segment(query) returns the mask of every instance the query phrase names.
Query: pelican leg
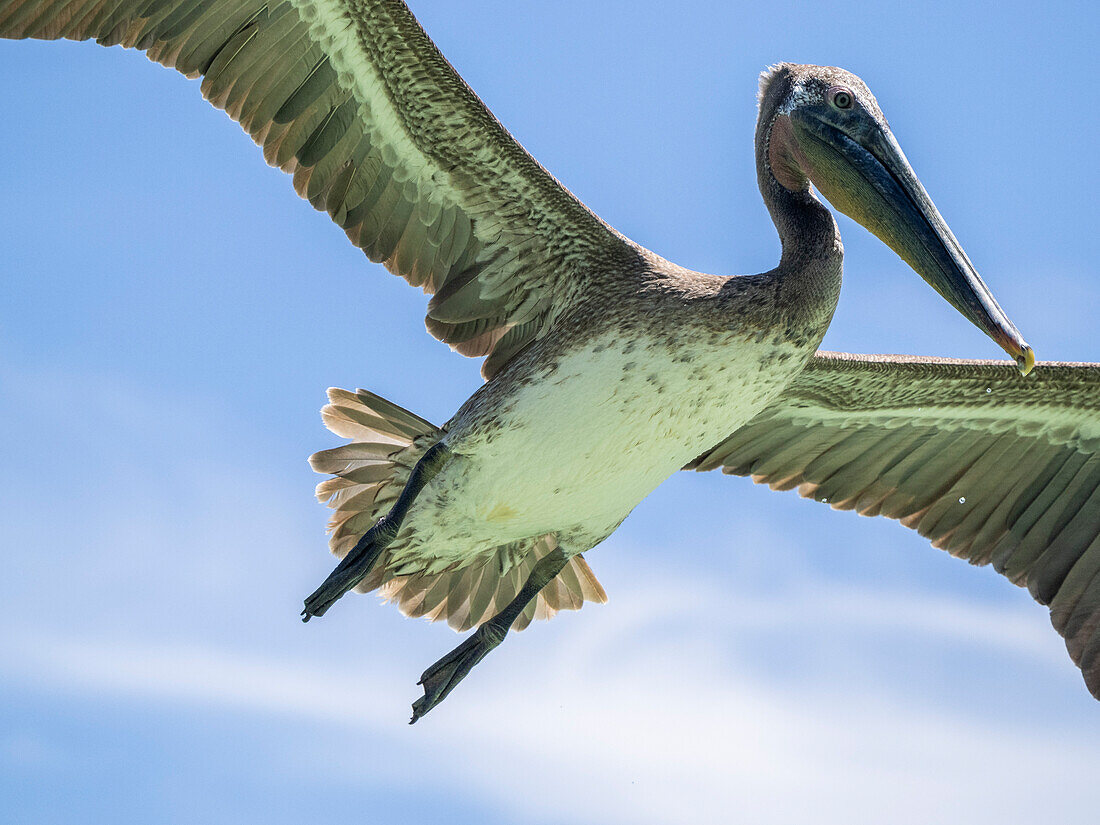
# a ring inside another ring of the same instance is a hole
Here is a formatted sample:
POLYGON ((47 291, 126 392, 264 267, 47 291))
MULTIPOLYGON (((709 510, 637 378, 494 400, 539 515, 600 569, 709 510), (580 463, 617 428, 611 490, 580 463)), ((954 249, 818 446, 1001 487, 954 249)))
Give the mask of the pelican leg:
POLYGON ((569 560, 560 546, 540 560, 515 598, 495 616, 480 625, 469 638, 426 670, 417 684, 424 687, 424 695, 413 703, 411 725, 442 701, 461 680, 494 648, 502 642, 513 623, 532 599, 536 598, 540 590, 558 574, 569 560))
POLYGON ((386 515, 379 518, 378 522, 364 534, 321 585, 304 602, 305 607, 301 614, 305 623, 314 616, 321 616, 340 598, 366 576, 381 554, 392 542, 399 532, 408 510, 419 493, 442 469, 454 454, 441 442, 437 443, 427 450, 415 466, 398 499, 386 515))

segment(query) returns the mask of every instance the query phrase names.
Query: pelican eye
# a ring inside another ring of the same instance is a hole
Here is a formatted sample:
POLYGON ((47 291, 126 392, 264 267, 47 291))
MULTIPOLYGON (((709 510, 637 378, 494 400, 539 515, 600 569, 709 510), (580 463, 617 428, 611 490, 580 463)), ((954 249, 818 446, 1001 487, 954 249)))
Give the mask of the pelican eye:
POLYGON ((852 107, 854 100, 854 96, 850 90, 845 87, 839 86, 829 87, 827 94, 829 102, 835 107, 839 109, 848 109, 852 107))

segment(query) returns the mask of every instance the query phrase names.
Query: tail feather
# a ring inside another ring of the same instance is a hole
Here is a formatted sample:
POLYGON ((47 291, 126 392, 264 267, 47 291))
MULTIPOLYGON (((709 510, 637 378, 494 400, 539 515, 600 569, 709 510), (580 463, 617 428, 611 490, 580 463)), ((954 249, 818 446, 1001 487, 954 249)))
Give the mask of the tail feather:
POLYGON ((400 443, 407 444, 426 433, 441 434, 440 430, 422 418, 368 391, 360 389, 353 393, 337 388, 331 388, 328 392, 329 403, 322 411, 323 421, 331 431, 344 437, 360 440, 368 440, 370 435, 376 435, 400 443))
MULTIPOLYGON (((349 444, 315 453, 309 460, 314 471, 333 475, 316 487, 317 498, 335 511, 329 521, 330 549, 340 559, 395 501, 420 456, 443 436, 443 430, 410 412, 364 389, 353 392, 333 388, 328 391, 329 404, 322 409, 323 423, 336 434, 352 440, 349 444)), ((385 600, 396 602, 402 613, 435 621, 444 618, 453 629, 463 632, 491 617, 515 598, 537 561, 557 546, 552 534, 500 547, 437 572, 402 570, 390 550, 385 551, 367 576, 355 589, 360 592, 378 591, 385 600)), ((585 601, 606 603, 607 595, 584 559, 578 555, 532 601, 512 626, 516 631, 525 628, 532 619, 552 618, 561 609, 579 609, 585 601)))

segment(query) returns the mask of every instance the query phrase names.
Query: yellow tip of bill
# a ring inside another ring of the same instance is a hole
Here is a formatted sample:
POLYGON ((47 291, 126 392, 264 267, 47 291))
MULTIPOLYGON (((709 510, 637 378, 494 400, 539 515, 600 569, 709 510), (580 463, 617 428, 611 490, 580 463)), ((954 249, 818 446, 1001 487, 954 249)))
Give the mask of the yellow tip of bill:
POLYGON ((1031 372, 1035 365, 1036 361, 1033 349, 1029 346, 1025 346, 1021 354, 1016 359, 1017 366, 1022 376, 1026 376, 1031 372))

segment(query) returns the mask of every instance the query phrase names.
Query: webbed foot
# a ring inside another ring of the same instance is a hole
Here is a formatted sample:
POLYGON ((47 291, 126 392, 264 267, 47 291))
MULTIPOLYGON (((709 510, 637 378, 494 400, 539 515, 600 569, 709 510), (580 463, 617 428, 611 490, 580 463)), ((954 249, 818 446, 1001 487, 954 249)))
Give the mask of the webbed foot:
POLYGON ((323 616, 330 607, 367 575, 383 550, 391 543, 397 532, 398 526, 383 517, 361 537, 353 549, 345 556, 317 590, 312 593, 304 602, 304 609, 301 614, 305 623, 313 616, 323 616))
POLYGON ((353 548, 341 561, 320 587, 305 600, 305 607, 301 614, 304 622, 315 616, 321 616, 341 597, 366 577, 381 554, 395 539, 412 503, 424 487, 435 477, 453 455, 443 442, 439 441, 428 449, 413 468, 408 480, 390 511, 362 536, 353 548))
POLYGON ((460 681, 494 648, 504 639, 507 631, 490 620, 478 628, 473 635, 426 670, 418 683, 424 687, 424 696, 412 704, 413 713, 410 724, 414 723, 443 700, 460 681))

